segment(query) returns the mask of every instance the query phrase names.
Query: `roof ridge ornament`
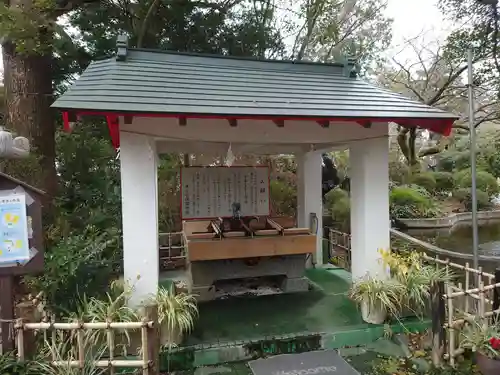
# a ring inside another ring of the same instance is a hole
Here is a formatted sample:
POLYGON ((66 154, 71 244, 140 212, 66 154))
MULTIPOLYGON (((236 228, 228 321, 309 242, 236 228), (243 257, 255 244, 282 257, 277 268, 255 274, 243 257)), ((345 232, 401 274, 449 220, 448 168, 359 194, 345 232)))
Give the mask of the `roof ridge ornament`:
POLYGON ((344 75, 350 78, 357 78, 359 74, 360 70, 360 66, 358 63, 357 59, 353 57, 348 57, 344 59, 344 75))
POLYGON ((128 44, 128 38, 126 34, 119 34, 117 38, 116 43, 116 47, 117 51, 116 58, 117 61, 125 61, 127 56, 128 44))

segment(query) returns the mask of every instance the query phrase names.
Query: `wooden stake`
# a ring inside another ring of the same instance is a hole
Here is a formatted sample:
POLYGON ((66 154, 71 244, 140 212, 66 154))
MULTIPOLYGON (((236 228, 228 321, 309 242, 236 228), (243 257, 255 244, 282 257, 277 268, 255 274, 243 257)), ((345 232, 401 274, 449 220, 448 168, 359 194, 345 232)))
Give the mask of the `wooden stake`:
POLYGON ((444 297, 445 288, 444 283, 441 281, 434 284, 431 289, 431 298, 432 320, 432 358, 433 364, 437 367, 441 365, 441 360, 442 360, 446 345, 446 332, 444 327, 446 316, 446 309, 444 297))
POLYGON ((481 320, 484 320, 485 314, 485 298, 484 283, 481 279, 481 281, 479 281, 479 294, 480 298, 479 303, 479 317, 483 319, 481 320))
POLYGON ((57 344, 57 333, 55 327, 54 329, 55 321, 55 316, 52 316, 51 318, 50 327, 52 330, 51 334, 51 338, 52 350, 51 349, 52 356, 52 360, 55 361, 57 360, 56 356, 57 344))
POLYGON ((1 340, 3 353, 11 352, 14 348, 14 340, 11 334, 14 316, 13 293, 13 276, 0 276, 0 319, 5 321, 0 323, 1 331, 1 340), (9 321, 13 321, 10 324, 9 321))
POLYGON ((16 322, 16 330, 17 348, 17 352, 18 360, 22 362, 25 361, 24 340, 24 333, 23 320, 19 318, 16 322))
POLYGON ((483 282, 483 272, 482 267, 478 267, 478 271, 479 271, 477 274, 477 279, 476 284, 479 288, 480 283, 483 282))
MULTIPOLYGON (((148 330, 146 325, 144 325, 141 329, 142 352, 143 366, 143 375, 150 375, 149 372, 150 365, 149 364, 149 353, 148 334, 148 330)), ((143 322, 146 323, 148 319, 144 318, 143 317, 143 322)))
POLYGON ((145 306, 143 310, 143 315, 147 322, 155 322, 151 325, 148 325, 147 334, 147 340, 145 345, 143 340, 143 351, 145 348, 148 352, 147 359, 149 363, 149 371, 148 375, 159 375, 159 360, 160 338, 160 327, 158 323, 158 309, 156 305, 152 305, 148 306, 145 306))
POLYGON ((85 358, 84 335, 85 333, 83 328, 83 324, 84 323, 80 322, 80 326, 78 330, 77 331, 77 339, 78 353, 79 369, 83 369, 85 365, 85 358))
MULTIPOLYGON (((500 268, 495 269, 495 276, 494 283, 498 286, 494 289, 493 294, 493 310, 495 311, 499 309, 500 307, 500 286, 497 285, 500 285, 500 268)), ((493 316, 493 322, 496 322, 498 319, 498 315, 494 315, 496 316, 493 316)))
POLYGON ((35 321, 36 307, 31 301, 25 301, 27 302, 22 302, 16 305, 16 316, 22 319, 22 329, 24 355, 26 359, 32 359, 36 354, 36 338, 33 330, 26 330, 24 326, 26 324, 35 321))
MULTIPOLYGON (((469 270, 469 263, 467 262, 465 266, 465 289, 463 290, 469 290, 470 284, 470 274, 468 268, 469 270)), ((465 301, 465 313, 469 313, 469 300, 468 296, 466 296, 465 301)))
POLYGON ((455 361, 455 332, 453 326, 453 319, 454 313, 453 300, 451 296, 452 293, 450 284, 448 282, 446 286, 447 294, 448 318, 448 322, 449 330, 448 328, 449 336, 449 342, 448 351, 450 364, 453 368, 455 361))
MULTIPOLYGON (((107 320, 108 325, 107 332, 107 341, 109 354, 109 358, 110 364, 114 359, 115 339, 115 337, 114 330, 110 328, 109 324, 110 322, 111 321, 107 320)), ((110 375, 114 375, 115 373, 115 368, 112 366, 110 366, 110 375)))
MULTIPOLYGON (((458 305, 459 305, 458 308, 461 309, 463 308, 464 304, 464 302, 467 298, 467 296, 463 296, 465 297, 460 298, 458 305)), ((462 291, 463 290, 464 290, 462 286, 462 283, 458 283, 458 290, 462 291)))

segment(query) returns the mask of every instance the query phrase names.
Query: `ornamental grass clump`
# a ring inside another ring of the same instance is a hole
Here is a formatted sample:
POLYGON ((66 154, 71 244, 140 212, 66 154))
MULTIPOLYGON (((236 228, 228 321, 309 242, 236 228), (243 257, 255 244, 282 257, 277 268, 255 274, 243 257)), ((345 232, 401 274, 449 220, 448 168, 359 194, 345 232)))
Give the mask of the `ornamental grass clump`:
POLYGON ((172 347, 181 343, 183 334, 190 332, 193 329, 195 320, 198 315, 198 309, 196 300, 193 295, 182 293, 176 294, 173 289, 160 288, 153 302, 158 308, 158 317, 161 333, 161 342, 163 346, 172 347))
MULTIPOLYGON (((92 322, 138 322, 140 318, 135 310, 128 306, 130 293, 127 290, 120 293, 112 293, 106 293, 105 299, 89 298, 84 297, 77 312, 70 317, 69 321, 92 322)), ((119 350, 126 354, 128 345, 130 347, 131 339, 130 331, 126 329, 114 329, 116 344, 119 350)), ((101 345, 107 341, 107 334, 105 330, 86 330, 85 332, 94 343, 101 345)))
MULTIPOLYGON (((184 334, 192 330, 198 314, 197 302, 193 295, 182 293, 177 294, 173 288, 167 289, 160 287, 156 295, 145 301, 145 305, 157 306, 158 312, 158 320, 161 336, 161 344, 165 346, 174 346, 180 344, 184 334)), ((112 283, 110 290, 105 299, 89 298, 83 298, 78 312, 70 317, 69 321, 94 322, 137 322, 141 320, 141 316, 139 312, 143 306, 133 309, 129 304, 132 289, 120 280, 112 283)), ((125 354, 132 344, 137 344, 138 338, 129 330, 115 330, 116 344, 125 354)), ((88 332, 97 343, 105 343, 107 339, 105 330, 92 330, 88 332)))
POLYGON ((47 351, 44 358, 51 358, 60 363, 56 366, 50 361, 45 360, 39 362, 40 370, 39 375, 103 375, 110 372, 108 368, 99 368, 96 364, 96 362, 105 358, 107 349, 104 343, 97 343, 94 336, 90 334, 86 331, 80 348, 75 343, 74 337, 56 343, 52 342, 46 342, 47 351), (75 367, 71 365, 72 362, 80 360, 80 349, 83 349, 84 358, 82 367, 75 367))
POLYGON ((389 268, 392 278, 396 280, 405 288, 401 296, 401 305, 404 309, 399 312, 402 313, 405 309, 421 316, 428 309, 431 295, 431 288, 438 282, 450 282, 455 276, 445 268, 439 268, 435 265, 425 264, 423 254, 414 251, 409 253, 399 254, 391 251, 379 250, 382 257, 382 262, 389 268))
POLYGON ((398 280, 392 279, 383 280, 367 277, 354 283, 349 292, 349 297, 361 307, 362 316, 364 321, 374 324, 382 324, 388 313, 394 316, 401 307, 401 294, 404 293, 404 287, 398 280))

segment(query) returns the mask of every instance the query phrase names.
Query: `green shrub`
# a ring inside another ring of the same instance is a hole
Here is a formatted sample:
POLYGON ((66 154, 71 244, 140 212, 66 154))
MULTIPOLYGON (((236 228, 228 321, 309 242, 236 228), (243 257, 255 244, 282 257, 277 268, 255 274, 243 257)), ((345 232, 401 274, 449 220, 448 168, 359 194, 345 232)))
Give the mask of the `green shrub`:
MULTIPOLYGON (((491 174, 487 172, 483 171, 477 171, 476 180, 476 186, 478 191, 482 191, 487 193, 489 197, 493 196, 498 194, 500 190, 496 178, 491 174)), ((471 188, 472 182, 471 173, 469 169, 465 169, 455 174, 454 178, 455 182, 455 186, 459 188, 471 188)))
MULTIPOLYGON (((472 196, 471 189, 467 188, 462 188, 453 192, 453 197, 463 204, 465 209, 468 211, 472 211, 472 196)), ((487 193, 483 191, 477 190, 476 192, 477 202, 477 206, 479 210, 483 210, 491 207, 490 197, 487 193)))
POLYGON ((400 161, 396 160, 390 160, 389 163, 389 174, 390 180, 400 185, 406 183, 408 178, 409 173, 409 169, 407 165, 404 163, 400 161))
POLYGON ((327 208, 331 208, 331 206, 335 204, 338 201, 349 197, 348 192, 344 190, 339 187, 336 187, 327 193, 325 197, 326 205, 327 208))
POLYGON ((325 200, 325 206, 329 211, 334 222, 336 227, 340 230, 346 231, 349 229, 350 221, 350 198, 347 192, 339 187, 333 189, 326 195, 325 200))
POLYGON ((19 361, 15 354, 16 353, 7 353, 3 354, 0 354, 0 374, 5 375, 38 375, 43 374, 43 366, 40 365, 40 362, 35 359, 28 361, 19 361))
POLYGON ((331 215, 334 222, 338 224, 338 228, 344 231, 348 231, 350 227, 350 200, 347 196, 347 198, 343 198, 339 200, 332 206, 331 211, 331 215))
POLYGON ((488 165, 488 169, 492 174, 492 175, 496 177, 500 177, 500 153, 498 152, 494 152, 488 156, 488 161, 487 159, 488 165))
POLYGON ((31 290, 38 292, 43 292, 49 310, 57 315, 62 316, 69 312, 77 311, 80 301, 79 297, 102 297, 106 292, 111 280, 119 274, 122 256, 119 244, 119 234, 113 231, 100 233, 93 227, 88 227, 80 233, 62 237, 45 252, 45 262, 43 274, 37 277, 27 277, 26 281, 31 290))
POLYGON ((451 172, 455 170, 461 170, 466 168, 470 168, 470 150, 461 151, 451 150, 444 152, 438 156, 438 166, 437 164, 439 170, 451 172))
POLYGON ((434 176, 431 172, 422 172, 414 174, 413 174, 410 179, 410 183, 420 186, 424 188, 429 192, 433 192, 435 190, 436 186, 436 180, 434 176))
POLYGON ((445 191, 450 191, 453 189, 454 185, 454 181, 453 174, 450 172, 432 172, 432 174, 434 178, 436 183, 435 187, 436 191, 442 192, 445 191))
POLYGON ((270 187, 270 194, 272 205, 274 215, 287 216, 296 216, 297 200, 297 191, 295 186, 285 181, 281 180, 271 180, 270 187))
POLYGON ((392 189, 390 195, 390 210, 392 215, 398 218, 420 218, 435 217, 439 215, 440 213, 432 200, 427 194, 423 194, 422 191, 411 186, 402 186, 392 189))
POLYGON ((409 188, 417 192, 422 196, 430 199, 431 197, 431 195, 428 190, 421 186, 413 184, 409 184, 409 185, 402 186, 408 188, 409 188))

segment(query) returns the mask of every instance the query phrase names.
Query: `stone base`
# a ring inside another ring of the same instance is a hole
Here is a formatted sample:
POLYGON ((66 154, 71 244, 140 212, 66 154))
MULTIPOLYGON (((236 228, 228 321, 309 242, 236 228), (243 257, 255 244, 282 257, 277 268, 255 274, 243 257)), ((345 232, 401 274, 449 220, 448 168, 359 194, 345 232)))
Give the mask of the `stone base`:
POLYGON ((249 259, 238 259, 190 262, 188 266, 188 271, 193 286, 202 286, 211 285, 218 281, 249 278, 254 278, 268 276, 285 276, 291 278, 301 277, 304 275, 306 259, 306 255, 286 255, 288 256, 265 257, 257 259, 257 263, 249 262, 249 259))
POLYGON ((309 283, 306 277, 300 277, 298 278, 285 278, 282 283, 281 285, 281 289, 282 289, 284 293, 305 292, 309 290, 309 283))
POLYGON ((193 286, 191 289, 190 293, 193 294, 198 302, 210 301, 214 299, 215 299, 215 288, 214 284, 209 286, 193 286))

